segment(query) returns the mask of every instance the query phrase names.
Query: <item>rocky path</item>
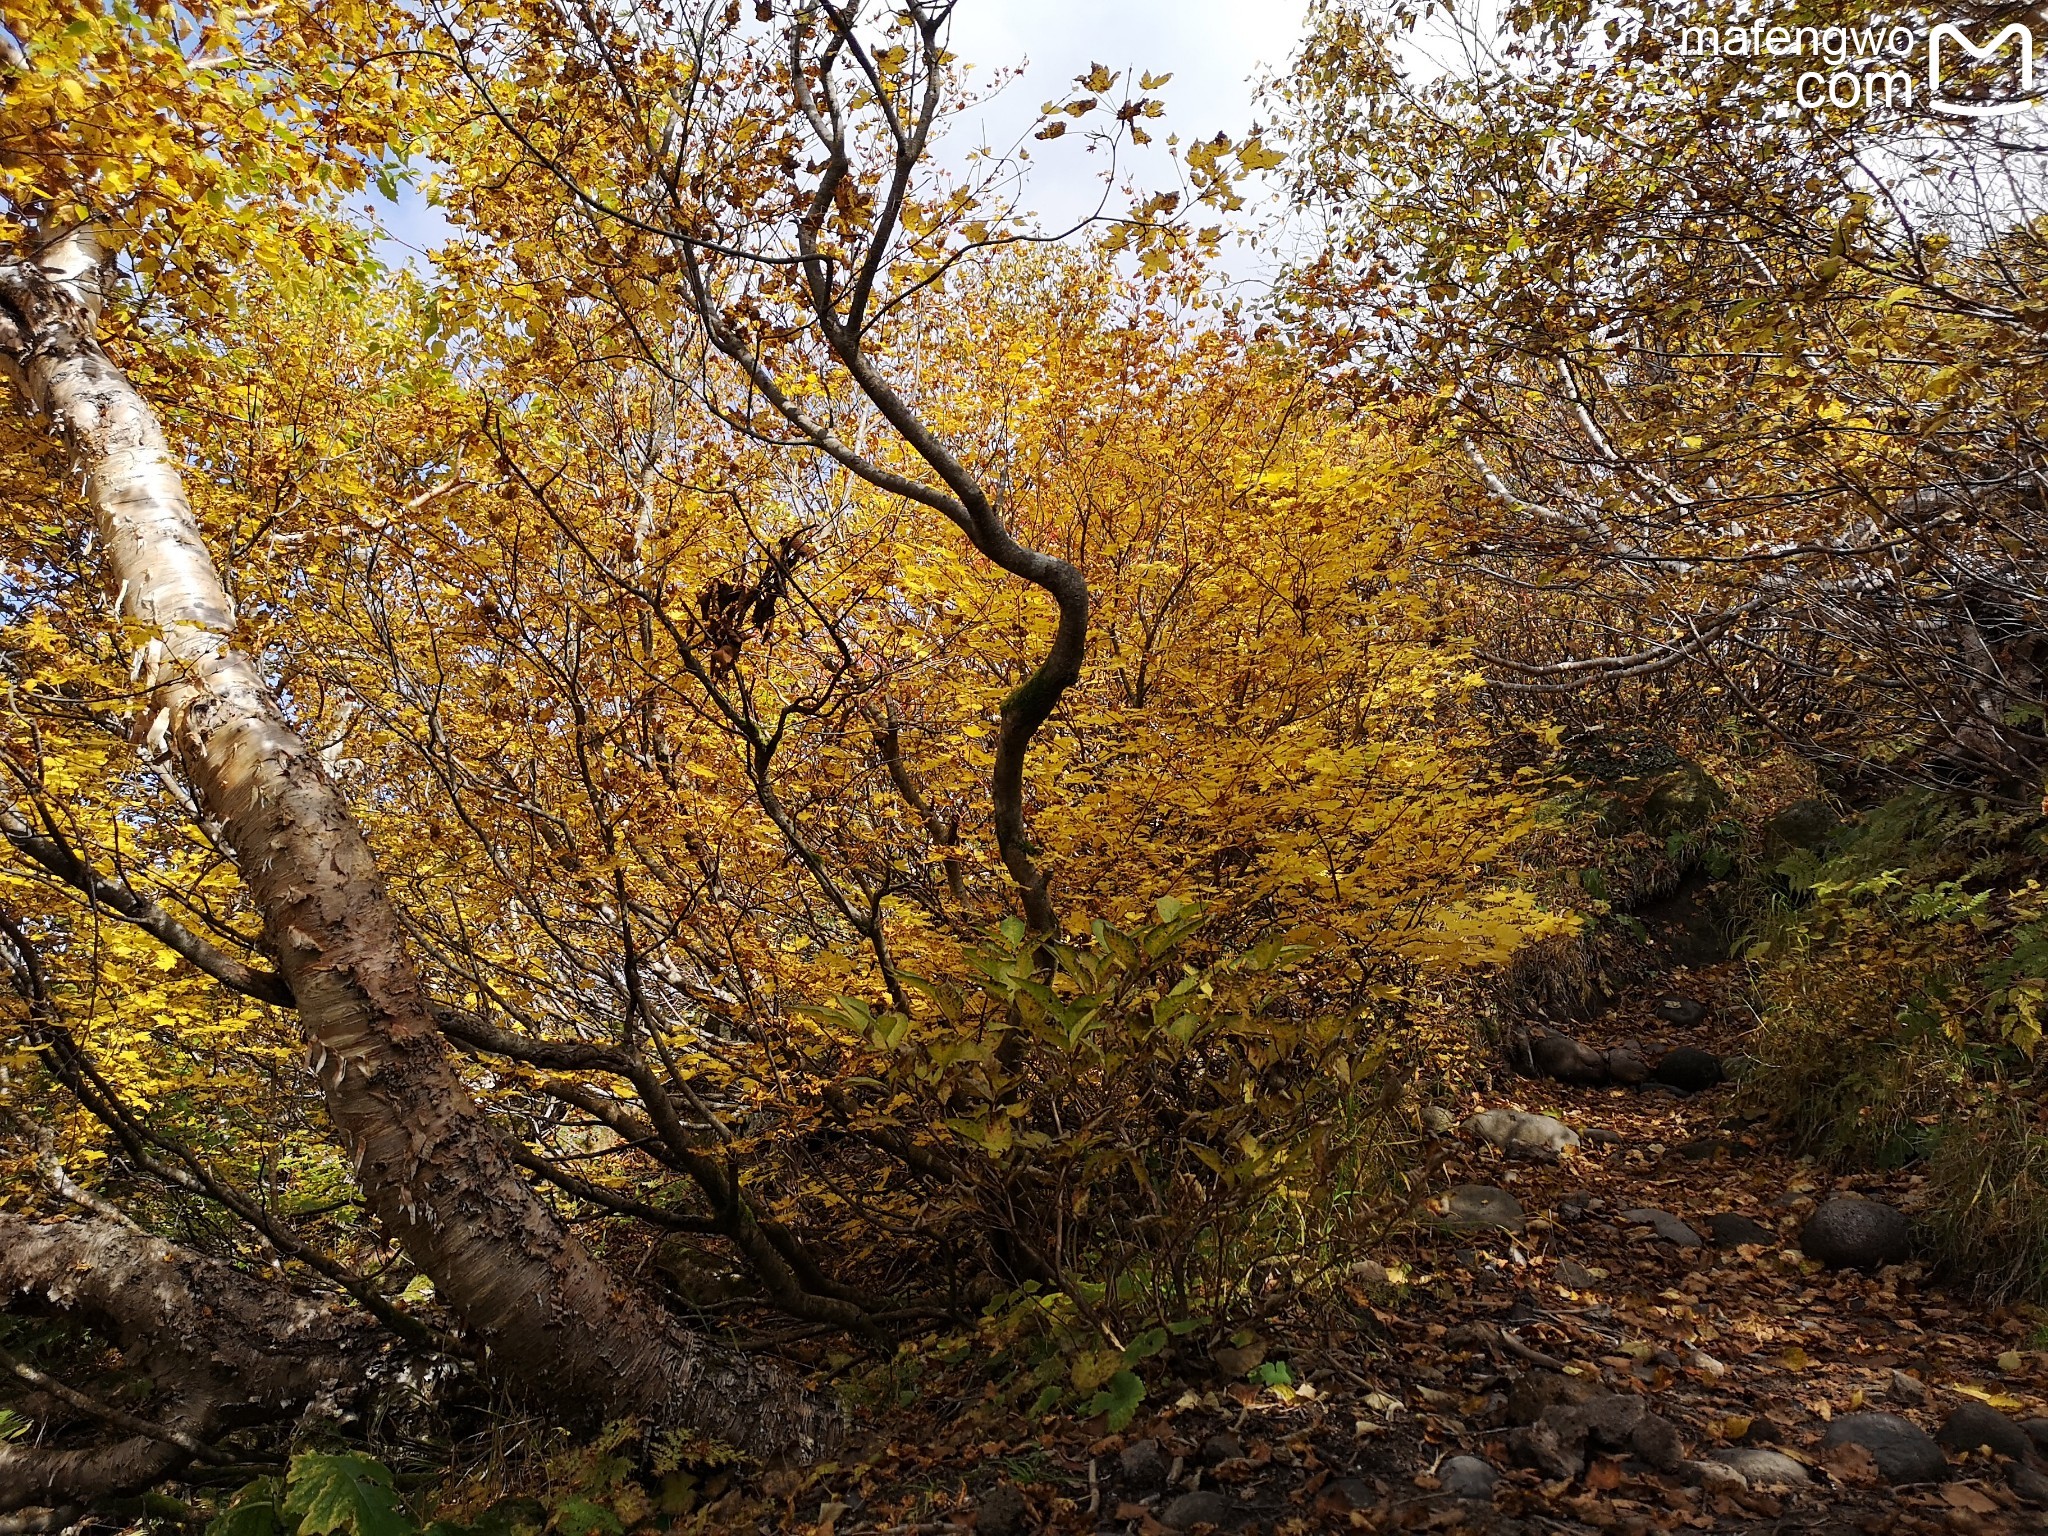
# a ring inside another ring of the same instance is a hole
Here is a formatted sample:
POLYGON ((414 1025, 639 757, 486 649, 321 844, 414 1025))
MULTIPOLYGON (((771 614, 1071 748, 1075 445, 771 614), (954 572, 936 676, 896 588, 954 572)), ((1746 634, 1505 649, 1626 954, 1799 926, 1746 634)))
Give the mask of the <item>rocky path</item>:
POLYGON ((845 1494, 838 1532, 978 1529, 985 1536, 1033 1532, 1420 1530, 1526 1533, 1564 1531, 2048 1532, 2048 1334, 2034 1312, 1987 1307, 1932 1282, 1907 1253, 1914 1176, 1830 1178, 1736 1114, 1734 1088, 1713 1080, 1736 1035, 1711 1006, 1733 990, 1732 973, 1677 973, 1570 1039, 1535 1043, 1536 1062, 1567 1078, 1500 1078, 1491 1091, 1430 1106, 1441 1159, 1437 1197, 1416 1232, 1350 1272, 1348 1317, 1276 1320, 1257 1349, 1288 1364, 1284 1385, 1235 1379, 1197 1388, 1116 1436, 1090 1425, 1007 1443, 966 1428, 960 1444, 903 1441, 882 1452, 865 1487, 845 1494), (889 1495, 888 1469, 958 1456, 950 1489, 911 1505, 889 1495))

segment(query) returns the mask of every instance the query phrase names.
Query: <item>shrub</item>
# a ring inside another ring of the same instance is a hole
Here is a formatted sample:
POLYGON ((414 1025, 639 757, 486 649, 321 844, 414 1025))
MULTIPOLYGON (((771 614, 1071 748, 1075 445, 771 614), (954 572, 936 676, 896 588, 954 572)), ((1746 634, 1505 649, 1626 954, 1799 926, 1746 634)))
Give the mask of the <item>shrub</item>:
POLYGON ((1145 1329, 1240 1312, 1401 1210, 1399 1083, 1385 1027, 1394 1013, 1391 989, 1363 989, 1363 1000, 1326 997, 1313 981, 1323 948, 1310 934, 1270 938, 1239 950, 1204 946, 1204 912, 1169 898, 1157 903, 1157 922, 1127 931, 1097 920, 1086 943, 1038 942, 1013 920, 971 956, 970 984, 921 983, 934 1006, 919 1022, 849 997, 814 1012, 865 1063, 837 1100, 851 1128, 894 1149, 944 1185, 921 1213, 926 1230, 995 1244, 1013 1275, 1059 1292, 1110 1347, 1121 1349, 1145 1329))
POLYGON ((1750 1046, 1761 1067, 1746 1078, 1744 1096, 1785 1123, 1804 1148, 1835 1164, 1924 1165, 1930 1202, 1924 1226, 1938 1259, 1995 1294, 2048 1295, 2048 1149, 2033 1093, 2048 963, 2048 890, 2041 885, 2037 820, 1918 790, 1876 809, 1833 852, 1800 851, 1778 866, 1792 892, 1766 919, 1749 949, 1759 1021, 1750 1046))

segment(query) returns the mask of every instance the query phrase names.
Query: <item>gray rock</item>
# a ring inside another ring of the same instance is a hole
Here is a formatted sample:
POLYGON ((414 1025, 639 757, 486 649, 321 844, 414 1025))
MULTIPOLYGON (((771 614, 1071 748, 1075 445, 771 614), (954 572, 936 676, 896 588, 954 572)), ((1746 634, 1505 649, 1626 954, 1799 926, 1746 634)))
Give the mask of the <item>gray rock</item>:
POLYGON ((1642 1398, 1634 1395, 1610 1394, 1594 1397, 1577 1406, 1559 1405, 1547 1407, 1535 1423, 1513 1431, 1506 1440, 1513 1456, 1556 1479, 1576 1476, 1585 1463, 1588 1448, 1635 1455, 1661 1470, 1674 1471, 1684 1462, 1683 1443, 1675 1426, 1649 1409, 1642 1398))
POLYGON ((1448 1197, 1444 1223, 1455 1230, 1481 1230, 1497 1228, 1520 1232, 1526 1229, 1526 1216, 1520 1203, 1505 1190, 1485 1185, 1462 1185, 1453 1189, 1448 1197))
POLYGON ((1450 1111, 1438 1105, 1431 1104, 1423 1107, 1419 1113, 1419 1119, 1425 1130, 1435 1134, 1446 1134, 1457 1125, 1456 1118, 1450 1111))
POLYGON ((1680 1027, 1690 1027, 1699 1023, 1706 1017, 1708 1010, 1706 1005, 1694 999, 1675 995, 1667 995, 1657 999, 1652 1008, 1652 1012, 1659 1020, 1680 1027))
POLYGON ((2048 1454, 2048 1418, 2031 1418, 2021 1422, 2021 1426, 2033 1441, 2036 1447, 2048 1454))
POLYGON ((1802 1464, 1781 1452, 1762 1448, 1732 1447, 1712 1451, 1709 1455, 1711 1460, 1734 1468, 1751 1487, 1806 1487, 1812 1482, 1810 1475, 1802 1464))
POLYGON ((1729 805, 1727 793, 1705 769, 1686 761, 1651 780, 1643 809, 1643 821, 1650 831, 1661 837, 1675 831, 1698 829, 1714 819, 1729 805))
POLYGON ((1825 843, 1840 824, 1832 808, 1820 800, 1810 799, 1798 802, 1773 815, 1764 823, 1763 830, 1768 841, 1778 847, 1813 848, 1825 843))
POLYGON ((1905 1214, 1879 1202, 1853 1197, 1837 1197, 1820 1205, 1802 1228, 1800 1243, 1801 1251, 1831 1268, 1872 1268, 1904 1260, 1910 1249, 1910 1224, 1905 1214))
POLYGON ((1868 1450, 1885 1481, 1895 1484, 1943 1481, 1948 1476, 1948 1462, 1940 1447, 1920 1427, 1896 1415, 1868 1412, 1840 1416, 1831 1422, 1822 1440, 1825 1448, 1854 1443, 1868 1450))
POLYGON ((1775 1231, 1741 1213, 1719 1213, 1707 1218, 1708 1238, 1714 1245, 1722 1247, 1736 1247, 1754 1244, 1775 1246, 1779 1240, 1775 1231))
POLYGON ((1121 1481, 1129 1489, 1145 1492, 1158 1491, 1166 1486, 1170 1464, 1156 1439, 1144 1438, 1127 1445, 1119 1454, 1118 1468, 1121 1481))
POLYGON ((1929 1398, 1929 1388, 1922 1380, 1903 1371, 1892 1370, 1889 1386, 1891 1396, 1904 1403, 1915 1406, 1924 1405, 1929 1398))
POLYGON ((1372 1294, 1391 1292, 1394 1288, 1392 1274, 1382 1262, 1369 1258, 1363 1258, 1350 1263, 1344 1270, 1345 1277, 1372 1294))
POLYGON ((1555 1276, 1560 1283, 1574 1290, 1586 1290, 1598 1285, 1598 1278, 1585 1267, 1567 1257, 1558 1260, 1555 1266, 1555 1276))
POLYGON ((1622 1219, 1650 1226, 1664 1240, 1682 1248, 1694 1248, 1703 1246, 1703 1241, 1696 1231, 1675 1215, 1661 1210, 1643 1208, 1620 1212, 1622 1219))
POLYGON ((1578 1406, 1605 1394, 1605 1389, 1589 1379, 1541 1368, 1524 1373, 1511 1384, 1507 1397, 1506 1414, 1509 1424, 1526 1426, 1535 1423, 1552 1406, 1578 1406))
POLYGON ((1236 1435, 1228 1432, 1218 1432, 1211 1435, 1204 1441, 1200 1451, 1200 1459, 1206 1465, 1212 1466, 1241 1458, 1244 1454, 1241 1442, 1236 1435))
POLYGON ((1444 1492, 1461 1499, 1490 1500, 1499 1480, 1497 1472, 1491 1464, 1477 1456, 1459 1455, 1447 1459, 1439 1467, 1436 1474, 1444 1492))
POLYGON ((2009 1469, 2009 1484, 2016 1495, 2026 1503, 2039 1507, 2048 1506, 2048 1478, 2034 1468, 2022 1463, 2014 1463, 2009 1469))
POLYGON ((1789 1432, 1767 1415, 1759 1414, 1752 1418, 1749 1426, 1735 1443, 1753 1447, 1766 1447, 1784 1443, 1789 1432))
POLYGON ((1568 1481, 1578 1476, 1585 1466, 1584 1433, 1573 1439, 1561 1434, 1558 1426, 1546 1417, 1533 1424, 1512 1430, 1506 1438, 1506 1450, 1517 1463, 1534 1468, 1550 1479, 1568 1481))
POLYGON ((1359 1477, 1345 1477, 1327 1484, 1319 1493, 1316 1500, 1317 1507, 1324 1511, 1344 1512, 1369 1509, 1379 1502, 1375 1491, 1369 1482, 1359 1477))
POLYGON ((1530 1043, 1531 1060, 1537 1074, 1572 1084, 1595 1087, 1607 1081, 1608 1075, 1606 1057, 1600 1052, 1566 1035, 1551 1033, 1534 1037, 1530 1043))
POLYGON ((1189 1530, 1205 1524, 1221 1530, 1235 1529, 1245 1511, 1237 1501, 1209 1489, 1181 1495, 1168 1503, 1161 1512, 1160 1519, 1171 1530, 1189 1530))
POLYGON ((1651 1072, 1651 1078, 1658 1083, 1685 1093, 1699 1092, 1721 1083, 1724 1074, 1720 1059, 1712 1053, 1693 1046, 1680 1046, 1666 1052, 1658 1059, 1651 1072))
POLYGON ((1711 1491, 1728 1491, 1743 1490, 1748 1487, 1746 1479, 1735 1469, 1718 1460, 1687 1461, 1680 1470, 1690 1481, 1711 1491))
POLYGON ((1473 1115, 1463 1125, 1466 1132, 1505 1152, 1555 1155, 1579 1145, 1579 1135, 1553 1117, 1503 1109, 1496 1109, 1473 1115))
POLYGON ((1605 1054, 1607 1072, 1611 1081, 1622 1086, 1639 1086, 1649 1077, 1649 1065, 1637 1051, 1626 1047, 1616 1047, 1608 1050, 1605 1054))
POLYGON ((1020 1490, 1008 1483, 1001 1483, 990 1489, 979 1501, 975 1528, 978 1536, 1024 1536, 1028 1520, 1028 1506, 1020 1490))
POLYGON ((1646 1413, 1631 1431, 1626 1448, 1660 1471, 1676 1471, 1685 1461, 1685 1447, 1677 1427, 1668 1420, 1654 1413, 1646 1413))
POLYGON ((1986 1446, 1995 1454, 2016 1461, 2028 1461, 2033 1451, 2033 1442, 2020 1425, 1986 1404, 1972 1401, 1961 1405, 1951 1413, 1935 1436, 1936 1442, 1952 1452, 1967 1453, 1986 1446))
POLYGON ((1594 1127, 1584 1132, 1582 1139, 1586 1142, 1600 1146, 1618 1146, 1624 1140, 1620 1134, 1609 1129, 1594 1127))

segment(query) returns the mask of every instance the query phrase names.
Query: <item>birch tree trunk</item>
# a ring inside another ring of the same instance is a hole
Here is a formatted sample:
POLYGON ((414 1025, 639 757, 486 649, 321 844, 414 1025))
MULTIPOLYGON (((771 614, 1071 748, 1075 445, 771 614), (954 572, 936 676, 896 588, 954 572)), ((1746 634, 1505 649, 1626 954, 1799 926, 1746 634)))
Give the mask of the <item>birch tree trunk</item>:
POLYGON ((333 1125, 355 1161, 366 1200, 486 1351, 488 1365, 525 1395, 570 1416, 646 1414, 692 1427, 756 1455, 805 1449, 830 1423, 779 1369, 680 1332, 648 1298, 611 1277, 526 1183, 451 1064, 368 843, 324 765, 287 722, 260 671, 234 641, 235 617, 153 410, 95 341, 104 257, 88 228, 76 228, 0 266, 0 356, 22 397, 60 427, 81 464, 120 618, 148 632, 140 680, 201 806, 235 856, 295 1001, 333 1125))

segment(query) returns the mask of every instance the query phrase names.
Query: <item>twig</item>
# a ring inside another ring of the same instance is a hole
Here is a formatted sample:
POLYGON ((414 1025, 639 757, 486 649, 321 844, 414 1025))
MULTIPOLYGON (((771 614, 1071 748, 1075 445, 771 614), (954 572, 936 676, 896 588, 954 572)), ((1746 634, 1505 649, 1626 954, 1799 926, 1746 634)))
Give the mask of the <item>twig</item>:
POLYGON ((186 1433, 124 1412, 74 1389, 0 1348, 0 1366, 19 1379, 79 1411, 126 1432, 168 1444, 210 1464, 221 1465, 234 1460, 229 1454, 186 1433))

